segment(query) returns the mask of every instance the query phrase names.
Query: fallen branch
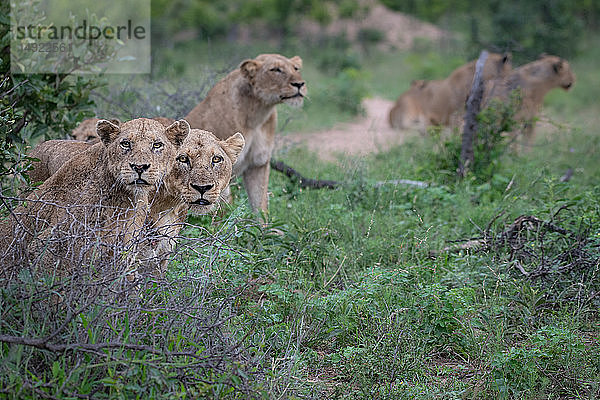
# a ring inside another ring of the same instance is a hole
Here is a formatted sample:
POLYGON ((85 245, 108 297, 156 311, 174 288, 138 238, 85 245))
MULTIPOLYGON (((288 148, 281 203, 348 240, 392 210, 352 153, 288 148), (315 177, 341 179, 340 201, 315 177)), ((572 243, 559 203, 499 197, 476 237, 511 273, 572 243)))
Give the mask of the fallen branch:
POLYGON ((293 180, 297 180, 299 184, 302 188, 326 188, 333 189, 342 184, 338 181, 328 180, 321 180, 306 178, 294 169, 283 162, 271 159, 270 164, 273 169, 284 174, 293 180))
POLYGON ((495 238, 488 234, 489 226, 483 237, 470 239, 468 241, 445 247, 441 250, 429 252, 431 257, 436 257, 443 253, 453 253, 465 250, 469 250, 478 251, 487 250, 493 247, 507 244, 511 245, 515 243, 518 237, 523 230, 533 230, 537 231, 543 228, 548 231, 555 232, 566 235, 570 232, 552 223, 541 220, 535 216, 522 215, 515 219, 513 223, 499 235, 495 238))
MULTIPOLYGON (((270 164, 271 168, 286 175, 288 177, 293 181, 297 181, 302 188, 310 188, 319 189, 323 188, 334 189, 344 184, 344 182, 329 180, 322 180, 307 178, 302 175, 293 168, 289 166, 282 161, 271 159, 270 164)), ((408 185, 422 187, 427 187, 430 185, 426 182, 404 179, 397 179, 399 180, 378 181, 375 183, 375 187, 380 187, 384 185, 408 185)))
POLYGON ((408 185, 426 188, 430 186, 427 182, 411 180, 404 179, 401 179, 397 180, 379 181, 375 183, 375 187, 380 187, 384 185, 408 185))

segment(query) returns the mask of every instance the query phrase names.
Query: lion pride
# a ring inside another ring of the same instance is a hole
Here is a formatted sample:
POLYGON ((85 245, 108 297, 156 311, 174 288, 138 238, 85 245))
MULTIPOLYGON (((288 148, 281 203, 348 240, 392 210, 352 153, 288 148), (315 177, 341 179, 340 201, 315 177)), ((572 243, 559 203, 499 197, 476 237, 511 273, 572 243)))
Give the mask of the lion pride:
MULTIPOLYGON (((389 122, 392 128, 399 129, 406 129, 410 128, 425 131, 429 125, 442 125, 447 126, 451 124, 453 114, 463 111, 471 86, 475 70, 476 59, 453 71, 446 79, 426 81, 420 80, 413 82, 410 88, 399 97, 389 113, 389 122)), ((511 54, 504 54, 490 53, 484 66, 483 79, 488 80, 506 75, 512 69, 511 54)))

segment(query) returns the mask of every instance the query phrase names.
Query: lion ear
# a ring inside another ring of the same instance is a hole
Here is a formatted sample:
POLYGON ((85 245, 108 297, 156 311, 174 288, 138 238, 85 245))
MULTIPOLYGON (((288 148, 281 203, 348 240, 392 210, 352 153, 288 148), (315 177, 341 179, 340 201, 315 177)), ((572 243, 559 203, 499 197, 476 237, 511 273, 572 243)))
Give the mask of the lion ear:
POLYGON ((170 125, 166 128, 166 133, 167 137, 174 145, 179 146, 181 145, 189 133, 191 128, 189 124, 186 120, 182 119, 177 121, 176 121, 170 125))
POLYGON ((243 135, 239 132, 238 132, 228 138, 224 141, 221 142, 222 146, 224 150, 231 160, 232 164, 236 164, 235 163, 239 155, 242 151, 245 145, 245 141, 243 135))
POLYGON ((512 61, 512 53, 510 52, 506 52, 502 54, 504 55, 503 56, 502 60, 503 64, 511 63, 512 61))
POLYGON ((96 123, 96 132, 105 146, 107 146, 113 141, 114 141, 121 131, 120 126, 110 121, 101 119, 96 123))
POLYGON ((562 68, 563 67, 563 63, 561 59, 560 61, 558 61, 553 64, 553 68, 554 72, 558 74, 562 68))
POLYGON ((290 61, 296 65, 299 69, 302 68, 302 60, 299 56, 295 56, 291 58, 290 61))
POLYGON ((260 62, 255 60, 250 59, 243 61, 240 65, 240 69, 242 74, 247 80, 252 81, 254 78, 261 65, 261 63, 260 62))

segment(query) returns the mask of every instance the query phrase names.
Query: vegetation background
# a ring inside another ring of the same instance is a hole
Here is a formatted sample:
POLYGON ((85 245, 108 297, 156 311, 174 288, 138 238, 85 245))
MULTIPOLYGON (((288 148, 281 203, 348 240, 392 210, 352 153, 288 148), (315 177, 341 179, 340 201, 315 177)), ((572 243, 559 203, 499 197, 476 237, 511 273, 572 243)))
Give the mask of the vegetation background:
POLYGON ((275 235, 252 222, 243 190, 234 183, 235 203, 218 217, 192 218, 185 234, 189 239, 169 266, 168 286, 153 287, 152 307, 135 305, 149 320, 120 313, 101 319, 97 308, 84 309, 53 324, 25 300, 43 285, 24 280, 24 287, 3 287, 0 302, 0 334, 39 338, 54 332, 53 341, 96 343, 115 339, 148 346, 161 337, 161 352, 143 348, 103 350, 100 355, 3 342, 0 346, 0 398, 152 398, 391 399, 600 399, 600 215, 599 120, 600 3, 593 0, 516 1, 431 0, 331 1, 303 0, 152 0, 153 73, 148 77, 11 75, 9 71, 8 3, 0 2, 0 89, 3 196, 15 194, 15 176, 27 183, 25 149, 41 139, 64 137, 80 119, 96 115, 126 119, 141 115, 181 117, 201 99, 215 82, 246 58, 269 52, 302 56, 310 94, 301 110, 280 106, 280 135, 324 129, 361 114, 361 99, 372 95, 394 100, 415 79, 439 79, 483 50, 512 51, 516 66, 532 60, 543 52, 567 57, 578 77, 570 92, 555 90, 546 97, 542 129, 534 146, 520 155, 509 151, 497 128, 510 122, 511 110, 492 110, 483 116, 477 168, 464 181, 456 178, 459 137, 434 131, 377 154, 324 161, 303 146, 280 149, 276 155, 307 176, 344 181, 337 190, 306 190, 273 171, 270 183, 270 220, 284 235, 275 235), (377 26, 362 28, 354 39, 329 34, 326 27, 342 19, 360 21, 378 4, 436 25, 446 33, 441 40, 419 39, 403 48, 385 43, 385 34, 377 26), (155 310, 185 303, 186 296, 194 297, 194 317, 207 315, 208 336, 190 334, 198 319, 155 310), (219 348, 221 361, 197 365, 187 355, 173 360, 164 353, 195 346, 198 356, 219 348), (483 240, 481 248, 450 252, 441 250, 475 237, 483 240), (529 223, 509 239, 512 223, 524 214, 544 223, 529 223), (425 181, 429 187, 378 183, 400 178, 425 181), (190 271, 204 283, 200 292, 184 283, 190 271), (571 180, 560 180, 569 168, 573 173, 571 180))

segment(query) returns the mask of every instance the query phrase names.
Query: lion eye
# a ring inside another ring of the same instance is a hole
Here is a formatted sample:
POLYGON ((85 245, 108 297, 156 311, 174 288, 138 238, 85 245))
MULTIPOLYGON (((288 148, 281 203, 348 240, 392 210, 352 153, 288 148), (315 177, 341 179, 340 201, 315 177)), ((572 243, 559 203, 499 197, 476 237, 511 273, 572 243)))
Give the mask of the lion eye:
POLYGON ((131 147, 131 143, 130 141, 125 139, 120 142, 120 146, 124 149, 129 150, 131 147))
POLYGON ((180 155, 176 158, 178 159, 176 160, 182 163, 187 163, 185 164, 189 163, 189 158, 185 155, 180 155))
POLYGON ((276 72, 280 73, 284 71, 280 70, 282 69, 278 67, 273 67, 275 68, 271 68, 270 71, 272 72, 276 72))
POLYGON ((163 147, 163 143, 161 142, 155 142, 152 147, 154 148, 152 149, 159 149, 163 147))
POLYGON ((299 71, 299 68, 296 66, 294 66, 294 70, 297 71, 299 71))
POLYGON ((214 157, 213 155, 212 162, 214 164, 219 163, 223 161, 223 157, 219 156, 220 155, 215 155, 214 157))

